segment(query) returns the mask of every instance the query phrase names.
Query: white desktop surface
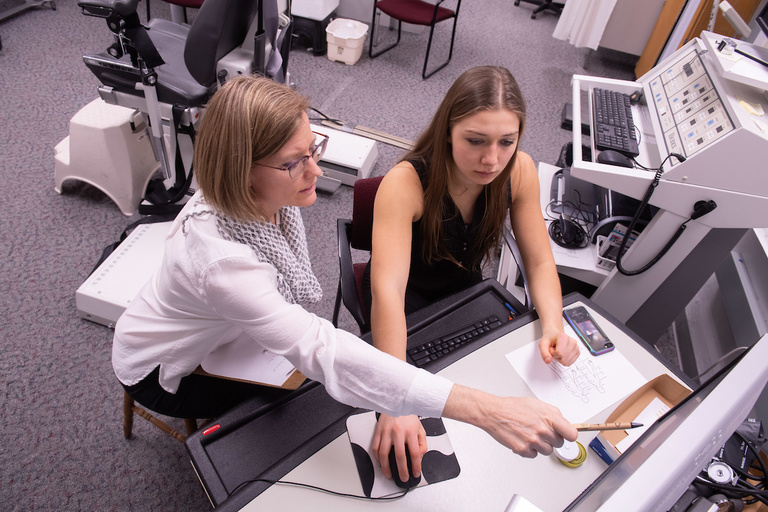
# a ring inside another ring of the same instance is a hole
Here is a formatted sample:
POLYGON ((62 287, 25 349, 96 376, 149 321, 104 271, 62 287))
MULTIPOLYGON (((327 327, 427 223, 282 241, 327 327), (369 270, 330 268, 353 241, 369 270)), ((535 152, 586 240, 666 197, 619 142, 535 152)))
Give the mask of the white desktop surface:
MULTIPOLYGON (((380 502, 338 497, 315 491, 286 485, 273 485, 242 509, 247 511, 268 510, 351 510, 468 511, 472 510, 503 511, 514 494, 520 494, 545 512, 562 510, 585 489, 607 466, 586 446, 595 436, 596 432, 582 432, 578 441, 588 449, 587 461, 575 470, 564 466, 553 456, 539 456, 534 459, 524 459, 498 443, 481 429, 448 419, 444 422, 462 470, 457 478, 415 489, 398 501, 380 502)), ((540 337, 540 323, 536 321, 523 326, 476 351, 440 372, 452 381, 504 396, 531 396, 531 392, 506 359, 504 355, 540 337)), ((363 495, 348 437, 344 433, 286 475, 281 480, 310 484, 340 492, 363 495)), ((664 365, 614 325, 591 309, 593 316, 622 353, 629 359, 647 380, 668 372, 664 365)), ((590 419, 594 422, 602 422, 619 402, 590 419)))
MULTIPOLYGON (((768 87, 768 67, 761 64, 739 54, 726 55, 717 50, 717 44, 725 38, 721 35, 703 31, 700 36, 705 43, 708 50, 715 56, 712 60, 723 77, 731 80, 764 90, 768 87)), ((739 40, 735 40, 738 49, 764 61, 768 60, 768 49, 739 40)))

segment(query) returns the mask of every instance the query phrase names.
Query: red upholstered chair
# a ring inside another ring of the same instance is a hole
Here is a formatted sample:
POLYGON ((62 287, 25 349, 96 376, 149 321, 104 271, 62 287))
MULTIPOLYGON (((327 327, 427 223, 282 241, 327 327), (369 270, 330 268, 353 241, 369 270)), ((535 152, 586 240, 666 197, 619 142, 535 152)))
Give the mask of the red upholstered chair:
MULTIPOLYGON (((354 263, 350 249, 372 251, 372 232, 374 199, 383 176, 374 178, 360 179, 355 182, 353 196, 353 219, 337 219, 338 246, 340 269, 340 275, 332 321, 334 326, 338 326, 338 318, 342 301, 358 325, 362 335, 370 330, 370 320, 363 305, 362 277, 367 263, 354 263)), ((509 229, 503 228, 503 241, 510 251, 512 257, 517 265, 519 273, 519 286, 522 286, 524 293, 524 303, 515 305, 521 312, 530 310, 532 306, 529 292, 527 275, 517 243, 509 229)))
POLYGON ((370 321, 363 305, 362 281, 363 273, 367 263, 354 263, 352 258, 351 249, 366 251, 370 252, 372 248, 373 209, 375 196, 381 181, 383 177, 374 177, 355 181, 353 196, 353 219, 337 219, 338 246, 340 269, 339 283, 332 321, 334 326, 338 326, 338 318, 342 301, 359 326, 361 334, 370 331, 370 321))
POLYGON ((451 60, 456 30, 456 26, 461 0, 457 2, 455 9, 450 9, 443 6, 444 0, 438 0, 435 5, 421 0, 374 0, 374 6, 369 51, 370 58, 374 58, 397 46, 400 41, 402 24, 403 22, 430 27, 429 38, 422 76, 425 79, 446 66, 451 60), (446 61, 428 73, 427 69, 434 31, 436 24, 453 18, 453 25, 449 55, 446 61), (398 33, 396 42, 374 53, 373 49, 375 37, 377 11, 383 12, 398 21, 398 33))
MULTIPOLYGON (((200 8, 204 0, 162 0, 172 5, 171 6, 171 13, 172 21, 179 23, 188 23, 186 8, 200 8)), ((146 0, 147 20, 150 20, 150 0, 146 0)))

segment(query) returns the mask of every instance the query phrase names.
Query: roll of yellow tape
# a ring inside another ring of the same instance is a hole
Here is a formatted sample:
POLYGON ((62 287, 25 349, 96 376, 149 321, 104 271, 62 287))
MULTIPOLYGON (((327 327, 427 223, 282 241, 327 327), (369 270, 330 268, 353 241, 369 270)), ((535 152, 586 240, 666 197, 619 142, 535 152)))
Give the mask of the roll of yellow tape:
POLYGON ((581 465, 586 459, 587 453, 585 448, 578 441, 574 442, 565 441, 562 447, 553 449, 556 456, 562 463, 568 467, 575 468, 581 465))

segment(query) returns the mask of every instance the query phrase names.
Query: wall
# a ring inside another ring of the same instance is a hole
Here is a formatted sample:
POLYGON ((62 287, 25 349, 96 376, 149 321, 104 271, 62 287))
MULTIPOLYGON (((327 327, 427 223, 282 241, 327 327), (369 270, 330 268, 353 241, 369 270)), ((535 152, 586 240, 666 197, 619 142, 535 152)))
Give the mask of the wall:
POLYGON ((609 20, 599 46, 639 56, 641 55, 666 0, 645 0, 641 2, 636 0, 618 0, 609 20))

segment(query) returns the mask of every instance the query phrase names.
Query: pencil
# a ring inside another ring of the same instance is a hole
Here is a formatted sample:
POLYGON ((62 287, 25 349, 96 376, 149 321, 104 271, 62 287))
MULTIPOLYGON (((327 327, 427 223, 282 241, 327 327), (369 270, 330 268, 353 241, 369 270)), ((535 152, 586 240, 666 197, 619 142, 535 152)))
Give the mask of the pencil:
POLYGON ((632 422, 624 422, 622 423, 617 422, 613 423, 595 424, 581 423, 572 425, 579 431, 591 431, 614 430, 622 430, 635 428, 644 426, 642 423, 632 422))

